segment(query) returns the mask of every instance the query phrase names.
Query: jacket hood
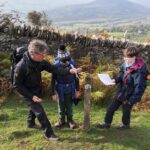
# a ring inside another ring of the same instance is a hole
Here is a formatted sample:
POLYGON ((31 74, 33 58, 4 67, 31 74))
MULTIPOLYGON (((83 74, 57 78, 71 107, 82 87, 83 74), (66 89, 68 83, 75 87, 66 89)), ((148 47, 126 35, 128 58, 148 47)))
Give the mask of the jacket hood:
POLYGON ((140 69, 144 66, 145 63, 143 58, 141 57, 137 57, 134 64, 127 70, 128 72, 129 73, 130 73, 135 70, 140 69))

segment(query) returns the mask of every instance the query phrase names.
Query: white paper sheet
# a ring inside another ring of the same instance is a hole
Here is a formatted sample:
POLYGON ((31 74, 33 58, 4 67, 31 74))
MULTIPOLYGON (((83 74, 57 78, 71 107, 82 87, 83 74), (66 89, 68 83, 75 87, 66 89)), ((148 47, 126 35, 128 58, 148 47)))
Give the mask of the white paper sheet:
POLYGON ((107 74, 98 74, 99 79, 106 85, 114 85, 114 84, 111 79, 109 75, 107 74))

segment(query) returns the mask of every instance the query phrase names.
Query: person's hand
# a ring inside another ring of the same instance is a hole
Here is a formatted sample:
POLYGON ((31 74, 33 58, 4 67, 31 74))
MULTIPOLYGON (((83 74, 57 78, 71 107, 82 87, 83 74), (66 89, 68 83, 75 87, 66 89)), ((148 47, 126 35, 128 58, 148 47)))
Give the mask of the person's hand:
POLYGON ((32 100, 35 102, 39 103, 42 102, 42 99, 36 96, 33 96, 32 100))
POLYGON ((77 68, 77 72, 80 73, 82 70, 82 68, 77 68))
POLYGON ((80 97, 80 93, 81 92, 77 91, 75 93, 75 98, 79 98, 80 97))
POLYGON ((124 102, 123 100, 123 105, 129 104, 128 103, 128 101, 126 99, 124 102))
POLYGON ((56 94, 52 96, 52 100, 54 101, 58 101, 58 94, 57 96, 56 94))
POLYGON ((127 102, 129 103, 127 104, 131 106, 132 105, 131 102, 127 102))
POLYGON ((72 68, 71 70, 70 68, 70 73, 73 74, 77 74, 78 73, 76 68, 72 68))
POLYGON ((114 86, 116 83, 115 79, 114 79, 111 80, 114 86))

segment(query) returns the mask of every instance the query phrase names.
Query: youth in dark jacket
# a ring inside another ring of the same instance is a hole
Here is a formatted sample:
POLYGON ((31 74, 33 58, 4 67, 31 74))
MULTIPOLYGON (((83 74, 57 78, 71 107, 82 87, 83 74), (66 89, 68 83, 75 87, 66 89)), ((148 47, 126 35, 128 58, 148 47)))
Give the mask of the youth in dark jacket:
POLYGON ((36 128, 35 119, 37 117, 45 134, 46 137, 50 140, 58 140, 58 137, 56 137, 52 129, 51 125, 43 108, 40 102, 42 102, 42 87, 41 82, 42 84, 41 77, 41 71, 45 70, 49 72, 56 73, 63 75, 66 75, 72 73, 77 73, 77 69, 71 69, 67 68, 65 69, 57 68, 53 66, 46 61, 44 59, 45 53, 48 48, 46 43, 40 40, 35 40, 31 41, 28 48, 28 52, 25 53, 22 60, 16 65, 14 76, 14 86, 20 94, 24 96, 25 97, 29 107, 28 123, 28 127, 31 128, 36 128))
MULTIPOLYGON (((75 99, 78 98, 79 94, 79 79, 73 74, 63 75, 57 74, 53 74, 52 79, 52 86, 53 98, 55 101, 56 95, 56 91, 57 93, 59 98, 58 102, 59 114, 59 120, 55 125, 55 127, 59 127, 59 128, 65 125, 65 118, 67 115, 67 121, 70 128, 73 129, 77 127, 77 125, 73 119, 72 104, 73 104, 75 99)), ((58 51, 58 56, 56 62, 55 60, 55 65, 57 68, 61 68, 63 69, 67 68, 71 68, 75 65, 73 59, 71 59, 70 53, 67 51, 65 46, 63 45, 61 45, 58 51)))
POLYGON ((140 101, 142 96, 144 93, 146 86, 146 77, 148 72, 147 69, 146 65, 144 62, 143 58, 139 57, 138 56, 138 50, 134 47, 130 47, 124 50, 124 62, 121 66, 120 72, 119 73, 117 77, 113 80, 114 84, 118 84, 118 89, 117 93, 115 97, 115 102, 114 100, 110 106, 109 106, 106 114, 105 119, 103 124, 98 124, 97 127, 100 128, 109 128, 112 122, 113 116, 115 111, 122 105, 123 112, 122 121, 122 125, 118 128, 121 129, 126 129, 130 128, 130 122, 131 110, 134 104, 140 101))

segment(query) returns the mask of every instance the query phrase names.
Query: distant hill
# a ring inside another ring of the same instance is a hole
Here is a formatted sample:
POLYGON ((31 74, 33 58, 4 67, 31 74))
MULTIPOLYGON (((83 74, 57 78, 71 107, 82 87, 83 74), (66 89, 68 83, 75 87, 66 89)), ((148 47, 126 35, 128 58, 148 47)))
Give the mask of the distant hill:
POLYGON ((125 19, 130 18, 128 19, 134 18, 145 17, 150 16, 150 9, 139 4, 134 3, 127 0, 96 0, 92 2, 87 4, 81 4, 68 6, 62 7, 52 10, 48 11, 49 18, 53 20, 54 21, 60 22, 67 21, 72 21, 76 22, 81 21, 92 21, 109 19, 116 18, 125 19))

